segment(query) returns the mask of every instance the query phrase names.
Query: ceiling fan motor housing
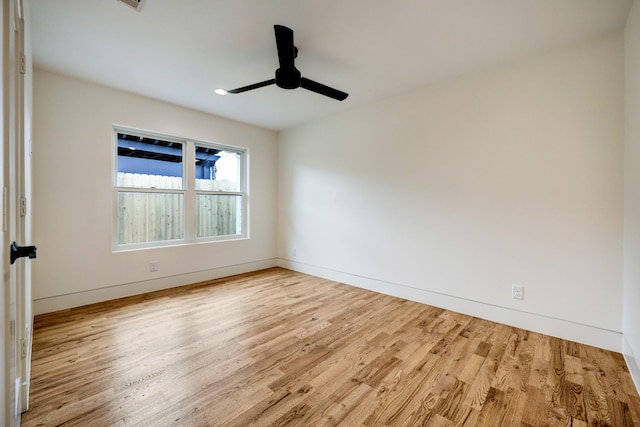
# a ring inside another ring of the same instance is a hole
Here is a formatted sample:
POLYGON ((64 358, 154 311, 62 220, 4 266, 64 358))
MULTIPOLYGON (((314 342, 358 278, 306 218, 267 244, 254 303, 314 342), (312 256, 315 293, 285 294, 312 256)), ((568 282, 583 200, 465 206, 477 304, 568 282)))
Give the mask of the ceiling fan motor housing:
POLYGON ((301 72, 296 68, 294 67, 290 69, 278 68, 275 73, 275 79, 276 85, 281 88, 288 89, 295 89, 301 86, 301 72))

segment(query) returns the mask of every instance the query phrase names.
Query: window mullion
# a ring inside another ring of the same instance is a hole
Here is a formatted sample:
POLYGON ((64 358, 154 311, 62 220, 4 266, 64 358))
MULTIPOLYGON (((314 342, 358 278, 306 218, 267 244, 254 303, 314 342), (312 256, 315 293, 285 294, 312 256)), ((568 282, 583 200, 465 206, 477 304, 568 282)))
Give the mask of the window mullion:
POLYGON ((188 140, 185 148, 186 152, 183 158, 185 159, 185 173, 186 177, 185 182, 185 237, 187 241, 195 241, 196 231, 196 205, 195 182, 195 143, 188 140))

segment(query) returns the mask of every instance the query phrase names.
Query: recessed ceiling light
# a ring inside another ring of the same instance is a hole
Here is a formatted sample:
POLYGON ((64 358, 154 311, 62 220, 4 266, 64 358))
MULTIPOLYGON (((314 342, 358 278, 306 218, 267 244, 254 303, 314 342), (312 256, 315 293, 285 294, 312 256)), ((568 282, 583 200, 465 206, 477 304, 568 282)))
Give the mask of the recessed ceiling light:
POLYGON ((219 88, 217 90, 216 88, 214 92, 219 95, 226 95, 228 93, 225 89, 219 88))

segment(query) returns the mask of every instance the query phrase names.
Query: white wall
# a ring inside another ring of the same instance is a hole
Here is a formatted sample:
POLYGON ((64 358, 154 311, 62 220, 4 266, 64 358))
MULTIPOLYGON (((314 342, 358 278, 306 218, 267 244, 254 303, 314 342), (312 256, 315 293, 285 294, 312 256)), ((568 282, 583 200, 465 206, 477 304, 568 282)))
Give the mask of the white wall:
POLYGON ((479 72, 283 132, 279 144, 279 265, 570 339, 620 351, 622 323, 623 90, 624 46, 621 32, 591 42, 479 72), (512 283, 525 286, 525 300, 511 299, 512 283))
POLYGON ((33 242, 38 246, 38 259, 33 264, 33 287, 34 309, 36 314, 72 306, 273 266, 276 254, 276 133, 269 131, 37 69, 34 81, 33 194, 33 242), (112 247, 112 124, 121 125, 207 141, 249 148, 250 239, 114 253, 112 247), (159 262, 159 272, 150 273, 148 263, 153 260, 159 262))
POLYGON ((624 210, 624 281, 623 292, 624 306, 623 331, 624 335, 623 348, 626 359, 637 386, 640 388, 640 207, 640 123, 638 119, 640 115, 640 6, 639 2, 634 2, 628 18, 625 33, 625 119, 624 210))

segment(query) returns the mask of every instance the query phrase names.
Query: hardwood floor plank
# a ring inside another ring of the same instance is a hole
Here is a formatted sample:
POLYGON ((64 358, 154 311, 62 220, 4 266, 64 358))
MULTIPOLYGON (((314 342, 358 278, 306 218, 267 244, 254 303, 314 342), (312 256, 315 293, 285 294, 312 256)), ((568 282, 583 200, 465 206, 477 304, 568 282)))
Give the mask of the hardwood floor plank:
POLYGON ((400 299, 279 268, 275 268, 37 316, 34 325, 31 394, 31 409, 22 416, 22 426, 334 426, 576 426, 640 426, 640 400, 622 356, 615 353, 400 299))
POLYGON ((495 342, 491 348, 471 385, 469 392, 465 401, 465 405, 469 405, 473 409, 481 410, 484 404, 495 377, 506 348, 506 342, 495 342))

